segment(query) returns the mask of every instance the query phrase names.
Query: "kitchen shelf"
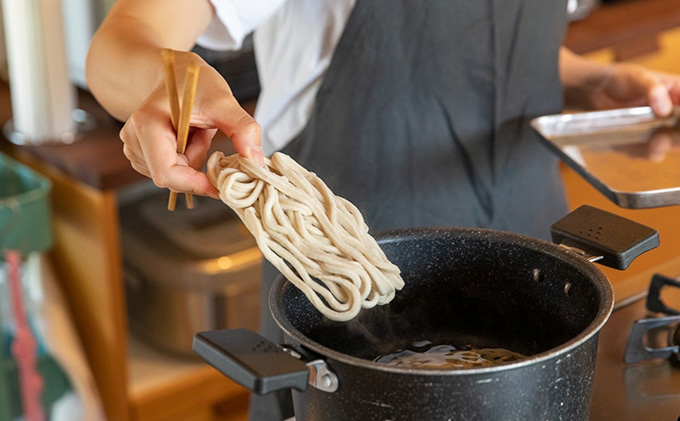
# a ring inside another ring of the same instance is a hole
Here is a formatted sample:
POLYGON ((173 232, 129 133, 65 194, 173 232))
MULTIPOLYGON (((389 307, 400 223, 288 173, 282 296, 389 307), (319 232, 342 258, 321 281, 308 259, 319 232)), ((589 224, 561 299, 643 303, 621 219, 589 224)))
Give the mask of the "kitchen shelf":
MULTIPOLYGON (((124 156, 118 134, 122 125, 109 117, 88 92, 79 91, 79 105, 95 118, 98 128, 84 135, 78 142, 68 145, 16 146, 0 138, 0 150, 49 178, 52 183, 50 198, 55 244, 48 254, 71 312, 108 419, 118 421, 169 421, 190 419, 194 421, 239 421, 245 419, 248 395, 234 383, 206 364, 194 370, 181 364, 174 368, 167 366, 169 377, 137 376, 139 360, 128 359, 128 335, 118 212, 118 191, 146 178, 136 173, 124 156), (128 380, 130 363, 135 365, 133 382, 128 380)), ((0 123, 11 119, 9 85, 0 81, 0 123)), ((227 152, 232 148, 226 137, 220 136, 214 145, 227 152)))
POLYGON ((169 383, 180 382, 188 376, 205 369, 214 370, 206 365, 204 361, 197 358, 174 356, 158 350, 131 334, 128 338, 128 376, 129 394, 133 399, 138 396, 162 387, 169 383))
POLYGON ((131 334, 128 338, 128 385, 131 419, 148 420, 156 420, 181 419, 182 414, 192 414, 192 419, 196 419, 202 413, 208 413, 211 420, 245 420, 249 392, 226 378, 216 370, 197 358, 170 355, 149 345, 131 334), (222 402, 217 406, 214 402, 222 402))

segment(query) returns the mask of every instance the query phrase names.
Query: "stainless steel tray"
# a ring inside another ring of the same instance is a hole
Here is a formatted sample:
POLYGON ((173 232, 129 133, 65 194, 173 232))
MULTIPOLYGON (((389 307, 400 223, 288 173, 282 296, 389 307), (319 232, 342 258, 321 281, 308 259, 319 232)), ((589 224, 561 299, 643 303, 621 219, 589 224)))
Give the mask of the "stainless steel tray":
POLYGON ((631 108, 603 111, 542 116, 532 120, 531 125, 548 143, 560 158, 617 205, 628 208, 648 208, 680 204, 680 107, 676 107, 672 116, 657 119, 650 107, 631 108))

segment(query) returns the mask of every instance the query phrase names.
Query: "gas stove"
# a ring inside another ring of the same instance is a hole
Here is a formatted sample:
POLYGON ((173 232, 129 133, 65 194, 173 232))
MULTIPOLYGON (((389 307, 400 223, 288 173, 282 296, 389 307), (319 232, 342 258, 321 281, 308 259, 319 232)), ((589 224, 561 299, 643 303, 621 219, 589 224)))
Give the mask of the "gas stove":
POLYGON ((597 360, 594 378, 592 407, 590 419, 594 421, 615 420, 680 420, 680 363, 677 358, 680 353, 678 330, 680 323, 678 300, 680 293, 680 284, 678 280, 654 274, 648 291, 617 302, 614 312, 600 333, 597 360), (665 303, 661 291, 666 290, 670 293, 665 303), (677 292, 669 291, 677 288, 677 292))

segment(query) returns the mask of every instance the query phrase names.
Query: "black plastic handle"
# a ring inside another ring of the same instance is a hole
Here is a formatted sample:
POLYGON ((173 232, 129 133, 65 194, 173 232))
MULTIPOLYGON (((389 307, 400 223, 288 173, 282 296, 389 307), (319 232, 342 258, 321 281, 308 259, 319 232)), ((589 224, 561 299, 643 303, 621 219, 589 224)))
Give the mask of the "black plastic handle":
POLYGON ((552 225, 551 230, 553 242, 580 249, 592 256, 603 256, 598 262, 606 266, 622 270, 627 268, 632 261, 641 254, 654 248, 659 245, 659 235, 656 230, 625 218, 587 205, 583 205, 552 225))
POLYGON ((258 394, 266 394, 277 390, 293 388, 302 391, 308 386, 310 371, 305 362, 291 355, 282 348, 254 332, 244 329, 230 329, 201 332, 194 336, 193 345, 193 350, 212 366, 241 385, 258 394))

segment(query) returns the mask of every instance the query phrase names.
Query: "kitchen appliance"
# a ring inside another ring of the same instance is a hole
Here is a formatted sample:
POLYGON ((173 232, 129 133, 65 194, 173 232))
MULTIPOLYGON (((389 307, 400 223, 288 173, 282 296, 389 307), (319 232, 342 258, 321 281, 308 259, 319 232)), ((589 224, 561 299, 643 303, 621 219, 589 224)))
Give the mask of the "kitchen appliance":
POLYGON ((257 329, 259 317, 259 293, 262 257, 253 238, 234 212, 219 201, 204 197, 195 197, 195 209, 190 210, 180 206, 173 212, 167 211, 167 191, 153 187, 130 195, 121 201, 120 219, 127 301, 130 327, 135 334, 162 349, 189 356, 196 357, 191 351, 193 334, 200 330, 243 327, 257 329))
POLYGON ((658 235, 654 230, 585 205, 552 226, 553 237, 561 246, 516 234, 480 229, 419 229, 390 232, 376 238, 390 260, 401 268, 406 285, 389 305, 363 311, 357 319, 348 323, 331 322, 320 315, 300 291, 279 277, 270 293, 270 310, 286 335, 287 346, 280 347, 250 332, 241 330, 202 332, 195 337, 194 349, 213 366, 241 384, 261 394, 284 388, 294 388, 296 421, 312 420, 568 419, 583 420, 588 418, 598 335, 614 304, 611 286, 603 274, 588 261, 595 261, 624 270, 635 256, 658 245, 658 235), (458 370, 441 370, 394 367, 371 361, 378 356, 386 355, 421 340, 450 345, 473 344, 475 348, 500 347, 528 355, 528 359, 499 366, 458 370))

